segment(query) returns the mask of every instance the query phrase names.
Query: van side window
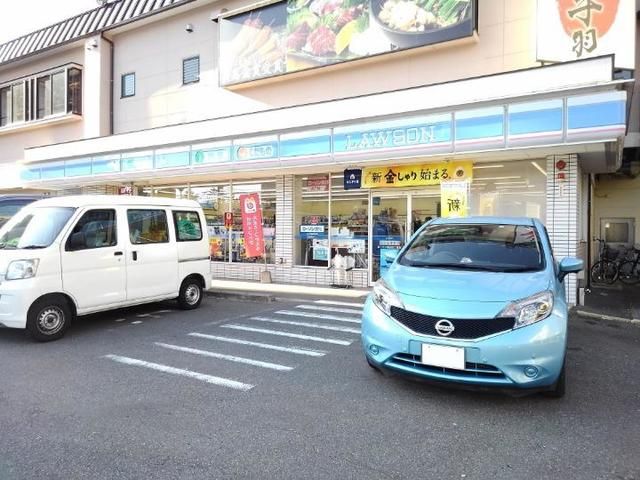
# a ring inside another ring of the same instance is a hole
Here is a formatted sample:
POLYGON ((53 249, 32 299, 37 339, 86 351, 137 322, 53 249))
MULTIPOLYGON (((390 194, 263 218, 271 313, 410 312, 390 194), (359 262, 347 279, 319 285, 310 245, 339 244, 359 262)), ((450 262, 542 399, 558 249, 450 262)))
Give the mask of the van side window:
POLYGON ((134 245, 160 243, 168 243, 169 239, 167 219, 165 210, 159 210, 143 209, 137 210, 133 209, 127 211, 130 241, 134 245))
POLYGON ((202 239, 202 230, 199 216, 197 212, 191 211, 173 211, 174 222, 177 234, 178 241, 198 241, 202 239))
POLYGON ((88 210, 77 222, 67 241, 65 249, 68 251, 74 251, 107 247, 114 246, 117 244, 116 212, 112 209, 88 210))

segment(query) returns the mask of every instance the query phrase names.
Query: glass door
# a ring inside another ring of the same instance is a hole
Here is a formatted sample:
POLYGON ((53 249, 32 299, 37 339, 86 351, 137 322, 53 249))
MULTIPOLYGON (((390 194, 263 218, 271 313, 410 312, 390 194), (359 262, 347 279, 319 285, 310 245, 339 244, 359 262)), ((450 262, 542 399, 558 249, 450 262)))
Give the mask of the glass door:
POLYGON ((413 193, 411 197, 411 202, 410 235, 413 235, 423 224, 432 219, 440 216, 440 192, 436 191, 433 193, 423 193, 422 190, 419 194, 413 193))
POLYGON ((409 196, 405 194, 383 195, 372 191, 371 204, 371 226, 372 246, 371 253, 372 257, 370 281, 374 282, 379 279, 389 266, 386 259, 385 254, 400 250, 405 243, 409 232, 408 226, 408 204, 409 196))

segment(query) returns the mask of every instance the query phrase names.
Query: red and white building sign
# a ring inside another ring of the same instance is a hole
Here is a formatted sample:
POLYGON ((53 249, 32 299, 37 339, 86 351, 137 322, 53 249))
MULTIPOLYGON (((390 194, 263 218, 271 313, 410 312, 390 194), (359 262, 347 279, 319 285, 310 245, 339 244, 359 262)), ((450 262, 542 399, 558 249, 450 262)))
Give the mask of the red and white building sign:
POLYGON ((239 198, 241 209, 241 213, 244 237, 245 254, 247 258, 254 257, 260 257, 264 255, 265 251, 262 214, 259 193, 252 193, 250 194, 242 194, 239 198))

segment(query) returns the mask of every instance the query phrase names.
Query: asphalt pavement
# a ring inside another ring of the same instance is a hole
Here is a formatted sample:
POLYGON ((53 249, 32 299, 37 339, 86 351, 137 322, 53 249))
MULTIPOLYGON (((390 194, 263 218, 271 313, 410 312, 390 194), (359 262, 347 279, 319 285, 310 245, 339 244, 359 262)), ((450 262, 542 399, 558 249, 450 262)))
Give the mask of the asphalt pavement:
POLYGON ((45 344, 34 343, 21 331, 0 330, 0 480, 27 479, 227 479, 252 478, 377 479, 640 479, 640 326, 572 317, 568 358, 568 393, 559 401, 537 395, 522 398, 441 388, 395 376, 382 376, 365 364, 359 340, 358 300, 333 299, 297 301, 255 302, 208 297, 199 311, 181 312, 169 302, 80 318, 63 340, 45 344))

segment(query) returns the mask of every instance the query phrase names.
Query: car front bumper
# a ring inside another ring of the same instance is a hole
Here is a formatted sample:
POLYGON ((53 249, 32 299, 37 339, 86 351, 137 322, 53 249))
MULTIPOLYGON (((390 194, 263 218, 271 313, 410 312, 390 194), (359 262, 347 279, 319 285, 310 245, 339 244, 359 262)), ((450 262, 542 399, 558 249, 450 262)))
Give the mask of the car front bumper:
POLYGON ((411 332, 376 306, 370 296, 365 303, 362 324, 362 342, 365 354, 374 366, 430 380, 460 383, 468 386, 525 389, 544 389, 553 386, 558 379, 564 363, 567 334, 567 316, 557 309, 546 319, 528 326, 475 340, 465 340, 419 335, 411 332), (421 361, 422 343, 465 348, 465 371, 424 365, 421 361), (538 372, 531 376, 532 371, 538 372))
POLYGON ((25 279, 23 280, 13 280, 9 281, 5 280, 0 283, 0 327, 13 328, 26 328, 27 313, 33 301, 34 279, 25 279))

